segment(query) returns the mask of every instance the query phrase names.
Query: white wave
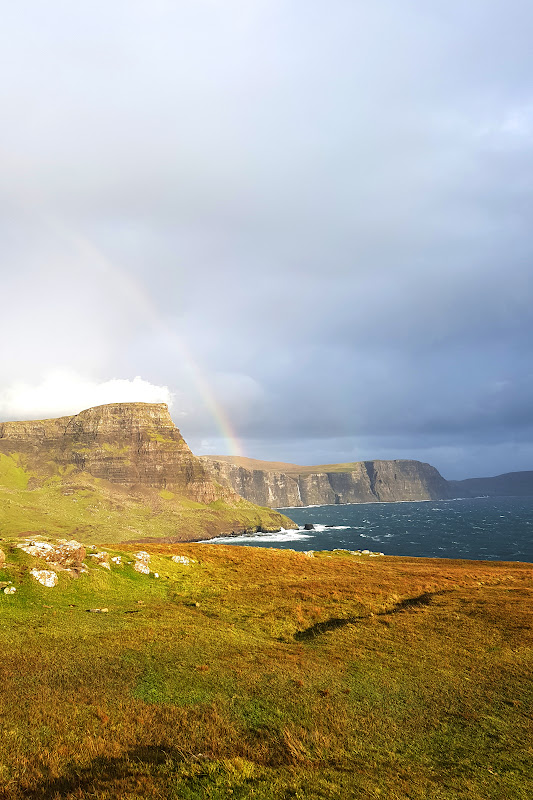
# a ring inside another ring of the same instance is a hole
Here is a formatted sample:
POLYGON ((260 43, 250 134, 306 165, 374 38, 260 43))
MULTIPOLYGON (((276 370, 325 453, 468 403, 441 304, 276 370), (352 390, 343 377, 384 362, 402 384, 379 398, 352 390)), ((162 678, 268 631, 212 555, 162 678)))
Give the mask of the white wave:
POLYGON ((277 507, 277 510, 295 509, 299 509, 318 508, 325 507, 327 506, 316 504, 312 505, 302 506, 295 506, 277 507))
POLYGON ((203 540, 199 543, 219 543, 232 544, 244 542, 283 542, 301 540, 311 538, 312 534, 302 532, 289 529, 282 529, 279 532, 265 533, 244 534, 239 536, 216 537, 208 540, 203 540))
MULTIPOLYGON (((314 528, 312 530, 316 531, 321 532, 332 530, 344 530, 349 529, 350 526, 342 525, 338 526, 319 524, 314 524, 314 528)), ((302 529, 304 528, 299 528, 302 529)))

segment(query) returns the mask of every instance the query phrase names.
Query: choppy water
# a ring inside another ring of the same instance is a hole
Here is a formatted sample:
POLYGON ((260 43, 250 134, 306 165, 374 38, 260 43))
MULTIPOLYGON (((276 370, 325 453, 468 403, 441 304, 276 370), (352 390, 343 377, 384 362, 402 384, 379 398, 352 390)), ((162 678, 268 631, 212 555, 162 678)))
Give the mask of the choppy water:
POLYGON ((302 527, 306 523, 315 524, 315 530, 282 531, 274 534, 257 534, 235 537, 222 537, 211 541, 215 543, 308 550, 365 549, 382 552, 387 555, 517 561, 533 562, 533 497, 518 498, 485 498, 439 501, 316 506, 281 510, 302 527))

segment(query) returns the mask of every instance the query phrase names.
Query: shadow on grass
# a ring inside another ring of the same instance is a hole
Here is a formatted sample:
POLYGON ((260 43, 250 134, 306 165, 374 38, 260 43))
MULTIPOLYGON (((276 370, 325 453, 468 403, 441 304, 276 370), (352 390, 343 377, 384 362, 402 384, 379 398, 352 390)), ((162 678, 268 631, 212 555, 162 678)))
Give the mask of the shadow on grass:
MULTIPOLYGON (((371 614, 366 614, 359 617, 333 618, 317 623, 305 629, 294 634, 294 641, 307 641, 330 631, 338 629, 350 624, 361 622, 375 615, 371 614)), ((432 599, 435 594, 442 594, 442 592, 429 593, 427 592, 414 597, 405 599, 399 602, 389 609, 385 611, 378 612, 378 616, 385 616, 429 605, 432 599)))
MULTIPOLYGON (((169 762, 184 762, 185 755, 172 747, 147 745, 131 749, 122 756, 115 758, 98 757, 85 767, 73 767, 69 773, 55 779, 45 779, 32 788, 26 787, 22 790, 21 796, 30 800, 54 800, 67 797, 72 794, 77 797, 85 797, 99 790, 109 790, 120 784, 127 784, 129 780, 141 776, 146 776, 169 762)), ((0 788, 0 800, 9 800, 9 795, 4 795, 0 788)))
POLYGON ((385 614, 389 614, 398 613, 412 608, 416 608, 422 606, 426 606, 430 604, 433 596, 436 593, 429 593, 427 592, 415 597, 405 599, 396 604, 392 609, 380 613, 385 614))
POLYGON ((302 631, 300 631, 294 634, 294 639, 297 641, 305 641, 316 637, 325 633, 345 626, 349 624, 354 624, 364 618, 350 617, 348 618, 333 618, 320 622, 316 623, 312 626, 302 631))

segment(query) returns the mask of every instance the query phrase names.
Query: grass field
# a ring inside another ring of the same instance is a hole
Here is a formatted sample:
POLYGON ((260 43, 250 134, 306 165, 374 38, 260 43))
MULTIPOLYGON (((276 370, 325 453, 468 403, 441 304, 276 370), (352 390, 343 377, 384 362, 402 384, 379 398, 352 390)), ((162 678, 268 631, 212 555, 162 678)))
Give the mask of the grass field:
POLYGON ((0 796, 1 800, 73 798, 170 798, 312 798, 372 798, 424 800, 526 800, 533 796, 532 565, 424 559, 355 557, 342 552, 317 554, 311 558, 290 551, 210 545, 142 545, 151 552, 150 577, 134 572, 132 554, 138 548, 121 545, 107 551, 123 560, 108 571, 86 557, 87 573, 75 579, 61 572, 56 588, 41 587, 30 574, 30 568, 47 566, 16 547, 14 540, 0 542, 8 561, 0 570, 0 586, 15 586, 16 594, 0 594, 0 796), (171 561, 172 554, 188 556, 195 562, 185 566, 171 561))

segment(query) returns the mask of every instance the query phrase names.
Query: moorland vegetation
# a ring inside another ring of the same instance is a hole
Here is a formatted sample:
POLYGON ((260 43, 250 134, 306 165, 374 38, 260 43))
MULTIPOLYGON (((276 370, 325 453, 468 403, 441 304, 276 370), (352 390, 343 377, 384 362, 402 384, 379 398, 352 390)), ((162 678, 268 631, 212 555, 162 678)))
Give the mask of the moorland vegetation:
POLYGON ((390 800, 491 800, 529 798, 533 792, 531 771, 533 686, 531 681, 533 567, 528 564, 356 556, 344 551, 307 555, 290 551, 203 544, 147 544, 149 573, 137 571, 139 545, 84 548, 63 568, 53 567, 21 537, 0 540, 5 559, 0 565, 0 720, 0 799, 7 800, 139 799, 224 798, 386 798, 390 800), (57 571, 57 585, 49 589, 35 579, 35 569, 57 571))

